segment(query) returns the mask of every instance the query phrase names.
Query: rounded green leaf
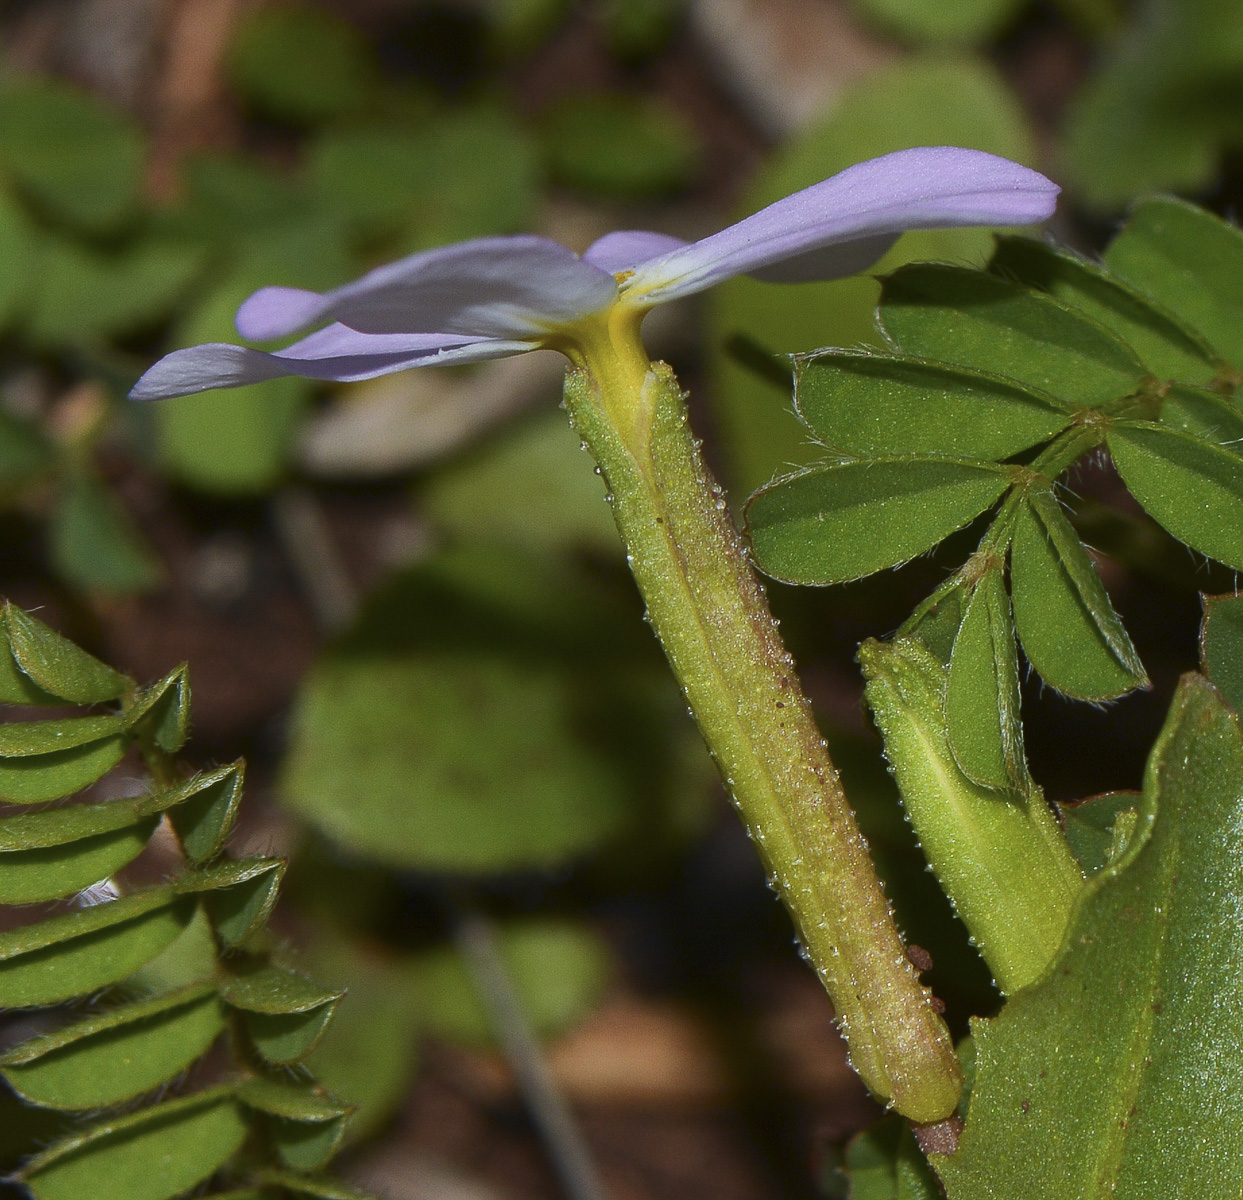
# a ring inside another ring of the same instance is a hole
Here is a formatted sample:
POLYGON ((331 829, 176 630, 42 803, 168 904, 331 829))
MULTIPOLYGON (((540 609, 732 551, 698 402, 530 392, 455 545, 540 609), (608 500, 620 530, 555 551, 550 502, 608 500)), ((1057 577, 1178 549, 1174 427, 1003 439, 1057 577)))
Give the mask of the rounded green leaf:
MULTIPOLYGON (((498 925, 497 944, 527 1018, 539 1033, 548 1037, 565 1031, 587 1014, 599 998, 611 975, 611 958, 604 942, 584 926, 564 920, 532 918, 498 925)), ((470 1044, 492 1044, 496 1035, 487 1011, 478 997, 478 987, 455 948, 447 946, 422 954, 413 975, 423 1026, 441 1036, 470 1044)))
POLYGON ((1017 653, 1011 612, 1000 563, 982 573, 972 592, 951 655, 945 704, 948 739, 959 767, 972 782, 996 789, 1030 790, 1031 784, 1024 755, 1020 709, 1017 653))
POLYGON ((1011 579, 1014 620, 1028 660, 1045 681, 1060 692, 1085 700, 1105 700, 1148 685, 1146 673, 1084 547, 1051 492, 1031 492, 1016 514, 1011 549, 1011 579))
POLYGON ((117 225, 132 209, 137 197, 145 148, 138 126, 78 89, 53 80, 28 78, 20 81, 13 79, 0 92, 0 169, 13 177, 56 218, 89 231, 102 231, 117 225))
POLYGON ((303 4, 257 7, 240 26, 231 50, 229 66, 233 83, 245 99, 265 113, 286 120, 313 123, 355 112, 368 102, 378 86, 379 74, 369 47, 354 24, 328 10, 303 4))
POLYGON ((1243 570, 1243 455, 1183 432, 1150 422, 1120 422, 1110 427, 1106 441, 1115 466, 1135 499, 1174 536, 1201 553, 1237 570, 1243 570))
POLYGON ((1047 242, 1018 236, 1000 238, 989 271, 1040 289, 1093 318, 1128 343, 1151 373, 1163 379, 1177 379, 1195 383, 1213 379, 1220 361, 1208 342, 1153 299, 1095 262, 1047 242))
POLYGON ((1212 214, 1179 199, 1150 198, 1137 204, 1122 230, 1105 249, 1105 265, 1175 313, 1235 366, 1243 365, 1243 231, 1212 214))
POLYGON ((181 899, 172 888, 159 888, 44 920, 39 923, 0 933, 0 1007, 27 1007, 51 1004, 88 994, 129 975, 169 946, 192 918, 195 906, 181 899))
POLYGON ((1050 438, 1068 423, 1069 415, 1053 399, 994 376, 912 358, 835 350, 797 357, 795 373, 795 402, 797 411, 820 443, 843 456, 877 457, 911 453, 934 454, 981 459, 1003 459, 1050 438))
POLYGON ((688 183, 701 163, 700 148, 693 130, 676 109, 652 100, 624 94, 569 95, 545 114, 541 127, 548 170, 558 182, 589 191, 634 197, 670 192, 688 183))
POLYGON ((17 1092, 29 1101, 47 1107, 72 1110, 109 1106, 149 1091, 177 1075, 203 1054, 225 1027, 223 1011, 213 985, 204 985, 101 1012, 51 1034, 25 1041, 0 1056, 0 1072, 17 1092))
POLYGON ((819 467, 779 480, 758 492, 747 504, 747 529, 757 563, 767 573, 788 583, 831 584, 859 578, 902 563, 928 550, 989 508, 1010 485, 1010 474, 995 464, 965 460, 911 457, 849 462, 819 467))
POLYGON ((528 133, 504 110, 489 105, 444 113, 423 129, 396 124, 329 129, 311 146, 309 164, 312 183, 327 204, 367 230, 400 236, 413 249, 455 240, 518 231, 528 226, 537 203, 541 178, 537 152, 528 133))
POLYGON ((984 273, 949 266, 921 264, 901 269, 883 280, 880 319, 887 334, 901 351, 1007 377, 1052 396, 1069 407, 1094 407, 1139 391, 1149 375, 1133 351, 1112 332, 1052 296, 984 273))
POLYGON ((248 1132, 245 1112, 228 1089, 222 1088, 149 1107, 127 1116, 108 1119, 49 1148, 25 1165, 17 1176, 38 1200, 173 1200, 213 1174, 240 1148, 248 1132))
POLYGON ((155 587, 163 577, 162 567, 118 497, 93 476, 74 472, 65 480, 54 505, 48 532, 50 558, 57 574, 75 587, 90 593, 119 596, 142 593, 155 587))

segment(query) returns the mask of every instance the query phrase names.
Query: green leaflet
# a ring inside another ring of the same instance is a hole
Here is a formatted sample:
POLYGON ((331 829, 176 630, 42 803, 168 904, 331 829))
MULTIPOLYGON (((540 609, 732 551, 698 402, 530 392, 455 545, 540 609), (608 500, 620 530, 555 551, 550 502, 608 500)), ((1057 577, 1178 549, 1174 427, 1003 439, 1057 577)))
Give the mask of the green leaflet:
POLYGON ((1013 993, 1039 977, 1057 953, 1082 877, 1041 794, 1000 793, 973 783, 959 769, 946 739, 944 714, 946 669, 916 638, 903 638, 889 644, 869 640, 860 648, 859 660, 867 679, 866 698, 884 737, 885 750, 909 819, 930 865, 1005 994, 1013 993))
POLYGON ((1094 262, 1061 247, 1024 237, 1001 237, 989 267, 990 272, 1041 289, 1097 321, 1116 334, 1133 349, 1149 371, 1160 378, 1205 383, 1214 377, 1221 363, 1211 346, 1198 334, 1148 296, 1094 262))
POLYGON ((1184 677, 1150 759, 1137 827, 1124 854, 1087 883, 1058 963, 1037 985, 1013 997, 997 1018, 974 1023, 978 1065, 964 1137, 954 1157, 935 1161, 952 1200, 993 1200, 1000 1195, 1035 1200, 1074 1200, 1101 1195, 1188 1200, 1235 1196, 1239 1186, 1236 1140, 1243 1121, 1243 1095, 1237 1087, 1232 1050, 1243 1041, 1243 1013, 1233 1000, 1243 989, 1243 927, 1237 917, 1243 869, 1238 838, 1221 836, 1243 821, 1243 729, 1215 690, 1198 674, 1184 677))
POLYGON ((220 853, 235 821, 243 789, 244 764, 240 761, 228 766, 194 776, 180 787, 184 796, 171 811, 171 821, 187 855, 195 862, 203 862, 220 853))
POLYGON ((129 739, 122 730, 121 718, 108 715, 0 725, 0 802, 24 804, 41 803, 62 798, 96 781, 119 762, 126 750, 129 739))
POLYGON ((314 1049, 322 1037, 344 992, 326 991, 299 974, 268 965, 238 971, 222 987, 222 996, 233 1007, 244 1011, 247 1032, 258 1051, 269 1062, 284 1066, 299 1061, 314 1049))
POLYGON ((1175 384, 1171 387, 1163 399, 1159 419, 1165 425, 1232 450, 1237 454, 1243 452, 1243 411, 1219 394, 1195 387, 1175 384))
POLYGON ((1058 805, 1067 839, 1076 858, 1087 875, 1094 875, 1117 860, 1134 830, 1139 792, 1112 792, 1072 804, 1058 805))
MULTIPOLYGON (((0 904, 24 904, 58 899, 83 889, 116 873, 141 852, 156 829, 158 816, 138 816, 127 824, 84 837, 57 828, 61 816, 69 816, 69 829, 78 812, 90 812, 90 806, 28 814, 17 818, 0 818, 0 904), (10 840, 28 841, 32 838, 58 838, 43 845, 10 847, 2 844, 10 840)), ((106 807, 134 817, 134 802, 120 801, 106 807)))
POLYGON ((1011 484, 1010 473, 992 462, 911 456, 822 465, 779 480, 757 492, 746 505, 747 530, 758 564, 767 573, 788 583, 829 584, 860 578, 903 562, 930 549, 992 505, 1011 484))
POLYGON ((1237 570, 1243 570, 1243 456, 1192 435, 1153 422, 1117 422, 1110 427, 1106 441, 1115 466, 1134 497, 1169 532, 1194 549, 1237 570))
POLYGON ((126 977, 170 945, 191 919, 195 907, 170 887, 162 887, 52 918, 0 934, 0 1007, 13 1008, 52 1004, 90 993, 126 977))
POLYGON ((1147 676, 1086 552, 1050 490, 1029 489, 1015 517, 1011 555, 1011 585, 1015 623, 1027 657, 1045 681, 1065 694, 1088 700, 1108 699, 1148 684, 1147 676))
POLYGON ((844 1165, 830 1179, 828 1193, 832 1200, 939 1200, 940 1190, 925 1157, 919 1149, 908 1122, 891 1113, 851 1141, 846 1151, 844 1165))
POLYGON ((268 1077, 256 1077, 239 1084, 236 1089, 237 1098, 247 1106, 264 1114, 266 1127, 283 1162, 295 1170, 317 1170, 335 1153, 342 1139, 351 1109, 332 1100, 322 1089, 268 1077))
POLYGON ((127 727, 150 737, 159 749, 170 754, 176 753, 184 745, 188 731, 190 698, 186 665, 182 664, 154 685, 139 692, 125 715, 127 727))
POLYGON ((984 571, 975 584, 953 645, 948 676, 945 705, 947 733, 957 765, 970 780, 986 787, 1030 792, 1032 786, 1024 755, 1020 712, 1018 666, 1014 627, 1000 563, 984 571))
POLYGON ((113 1105, 153 1089, 183 1071, 206 1051, 225 1026, 223 1010, 213 985, 205 984, 105 1011, 49 1035, 29 1039, 0 1056, 0 1071, 15 1091, 34 1104, 61 1109, 88 1109, 113 1105))
POLYGON ((6 604, 0 617, 13 663, 24 678, 14 686, 0 685, 0 700, 11 703, 42 703, 54 698, 77 704, 90 704, 116 699, 133 686, 133 681, 82 650, 66 638, 12 604, 6 604))
POLYGON ((882 457, 912 453, 990 460, 1004 459, 1053 436, 1069 422, 1069 415, 1053 398, 990 375, 918 359, 835 349, 796 357, 795 407, 818 441, 834 452, 849 457, 882 457))
POLYGON ((1201 669, 1238 713, 1243 713, 1243 594, 1203 597, 1204 613, 1200 634, 1201 669))
POLYGON ((1235 365, 1243 363, 1243 232, 1201 208, 1173 198, 1153 198, 1138 203, 1121 232, 1111 241, 1104 254, 1105 266, 1154 298, 1203 336, 1223 357, 1235 365))
POLYGON ((939 265, 918 265, 902 268, 884 280, 879 317, 886 335, 901 351, 1010 378, 1074 407, 1094 407, 1139 391, 1149 375, 1130 347, 1100 324, 1051 296, 980 272, 939 265))
POLYGON ((228 860, 183 876, 175 885, 180 894, 200 894, 214 929, 228 948, 238 947, 266 921, 274 904, 286 863, 281 859, 255 857, 241 860, 228 860))
POLYGON ((247 1132, 246 1114, 228 1088, 217 1089, 156 1105, 125 1116, 101 1122, 82 1133, 72 1135, 32 1159, 16 1176, 38 1200, 173 1200, 210 1176, 240 1148, 247 1132))
MULTIPOLYGON (((868 158, 919 144, 970 146, 1033 166, 1039 157, 1028 119, 1000 72, 980 57, 937 54, 905 56, 845 89, 827 114, 778 147, 761 169, 736 214, 740 217, 868 158)), ((705 294, 713 354, 711 388, 727 483, 745 495, 771 479, 775 463, 805 464, 810 457, 798 425, 788 418, 788 387, 773 388, 717 349, 741 331, 772 353, 804 352, 826 345, 881 344, 873 320, 879 284, 866 274, 829 282, 778 288, 751 278, 735 278, 705 294)), ((903 236, 878 266, 882 271, 914 259, 983 263, 992 247, 988 232, 977 229, 911 231, 903 236)))

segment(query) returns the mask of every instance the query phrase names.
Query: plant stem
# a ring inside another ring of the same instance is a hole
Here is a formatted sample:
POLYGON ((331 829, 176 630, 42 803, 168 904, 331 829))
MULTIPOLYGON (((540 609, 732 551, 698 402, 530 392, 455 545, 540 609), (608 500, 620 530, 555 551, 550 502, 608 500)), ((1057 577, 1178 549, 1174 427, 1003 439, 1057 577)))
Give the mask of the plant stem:
POLYGON ((775 887, 793 915, 805 951, 831 996, 855 1069, 877 1096, 917 1123, 941 1120, 954 1111, 962 1081, 948 1032, 909 962, 863 840, 785 648, 720 491, 701 460, 676 379, 665 364, 649 364, 637 341, 601 327, 594 339, 584 330, 566 385, 565 407, 608 482, 614 515, 655 631, 775 887))

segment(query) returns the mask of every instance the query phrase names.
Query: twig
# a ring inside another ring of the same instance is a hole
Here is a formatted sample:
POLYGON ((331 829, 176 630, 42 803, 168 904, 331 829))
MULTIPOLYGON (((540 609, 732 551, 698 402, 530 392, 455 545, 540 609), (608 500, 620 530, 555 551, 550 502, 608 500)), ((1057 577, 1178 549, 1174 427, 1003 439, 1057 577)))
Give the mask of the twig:
POLYGON ((606 1200, 606 1195, 589 1149, 564 1096, 550 1070, 498 946, 492 922, 485 915, 460 905, 452 906, 454 940, 466 964, 532 1118, 538 1128, 566 1195, 572 1200, 606 1200))

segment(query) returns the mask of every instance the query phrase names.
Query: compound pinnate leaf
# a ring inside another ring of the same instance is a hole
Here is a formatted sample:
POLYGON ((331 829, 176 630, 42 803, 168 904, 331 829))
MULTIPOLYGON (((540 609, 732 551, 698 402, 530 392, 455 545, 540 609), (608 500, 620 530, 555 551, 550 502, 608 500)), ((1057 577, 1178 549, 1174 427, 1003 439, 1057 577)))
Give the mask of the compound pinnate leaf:
POLYGON ((1115 466, 1136 500, 1174 536, 1201 553, 1237 570, 1243 570, 1243 456, 1193 435, 1154 422, 1119 422, 1110 427, 1106 441, 1115 466))
POLYGON ((909 819, 927 859, 1004 993, 1011 994, 1040 976, 1056 953, 1082 879, 1052 814, 1040 793, 999 792, 973 783, 959 769, 946 737, 944 709, 946 669, 919 640, 903 637, 891 643, 865 642, 858 653, 867 680, 866 698, 884 738, 885 750, 909 819))
POLYGON ((1049 490, 1031 489, 1016 514, 1011 549, 1011 587, 1015 623, 1027 658, 1046 682, 1063 693, 1085 700, 1109 699, 1149 684, 1145 671, 1087 553, 1054 496, 1049 490))
POLYGON ((212 1175, 240 1148, 249 1130, 245 1111, 226 1087, 145 1108, 130 1115, 105 1120, 54 1145, 26 1164, 16 1176, 38 1200, 171 1200, 212 1175))
POLYGON ((906 456, 823 465, 780 480, 757 492, 746 505, 747 530, 759 567, 777 579, 800 584, 832 584, 860 578, 906 561, 930 549, 990 507, 1011 484, 1010 473, 995 464, 965 459, 906 456))
POLYGON ((1203 597, 1204 613, 1200 635, 1201 669, 1238 713, 1243 713, 1243 594, 1203 597))
POLYGON ((213 985, 205 984, 104 1011, 51 1034, 33 1038, 0 1055, 0 1071, 15 1090, 31 1102, 47 1107, 73 1110, 110 1106, 151 1090, 180 1073, 205 1052, 225 1026, 223 1011, 213 985))
POLYGON ((1102 325, 1049 295, 981 272, 940 265, 917 265, 901 269, 884 280, 879 316, 887 336, 903 352, 972 368, 1016 380, 1073 407, 1094 407, 1139 390, 1149 375, 1130 347, 1102 325))
POLYGON ((988 460, 1003 459, 1053 436, 1069 422, 1069 416, 1053 399, 994 376, 912 358, 836 350, 797 357, 795 376, 795 407, 817 440, 836 453, 851 457, 882 457, 908 453, 935 454, 988 460))
POLYGON ((974 782, 990 788, 1029 791, 1031 784, 1024 755, 1019 699, 1018 666, 1014 627, 1000 563, 982 573, 974 588, 953 645, 946 692, 945 711, 949 741, 960 769, 974 782))
POLYGON ((1153 198, 1138 203, 1121 232, 1111 242, 1103 255, 1106 266, 1155 299, 1201 334, 1222 356, 1235 365, 1243 364, 1243 232, 1199 207, 1171 198, 1153 198))
POLYGON ((1238 839, 1221 835, 1243 822, 1243 735, 1238 718, 1202 676, 1185 676, 1149 762, 1137 825, 1122 856, 1089 881, 1058 960, 1040 982, 1010 1000, 997 1018, 974 1023, 978 1068, 964 1136, 954 1157, 934 1161, 952 1200, 992 1200, 999 1196, 1022 1196, 1026 1200, 1072 1200, 1101 1195, 1189 1200, 1231 1196, 1238 1191, 1237 1132, 1243 1122, 1243 1095, 1228 1064, 1230 1049, 1243 1042, 1243 1012, 1230 999, 1243 990, 1243 933, 1237 902, 1243 870, 1238 839))
POLYGON ((1109 328, 1133 349, 1150 372, 1163 379, 1178 379, 1194 383, 1212 380, 1221 363, 1209 343, 1151 298, 1099 265, 1064 248, 1030 238, 1002 236, 989 266, 990 272, 1043 290, 1109 328))
POLYGON ((180 897, 172 887, 161 887, 52 918, 0 934, 0 1007, 16 1008, 52 1004, 92 992, 129 975, 169 946, 188 924, 196 906, 180 897))
POLYGON ((14 661, 23 674, 45 694, 77 704, 90 704, 116 699, 134 685, 132 680, 104 664, 46 625, 12 604, 6 604, 3 611, 3 628, 14 661))
POLYGON ((129 743, 119 716, 101 715, 45 721, 0 724, 0 802, 23 804, 41 803, 62 798, 96 781, 120 761, 129 743))

